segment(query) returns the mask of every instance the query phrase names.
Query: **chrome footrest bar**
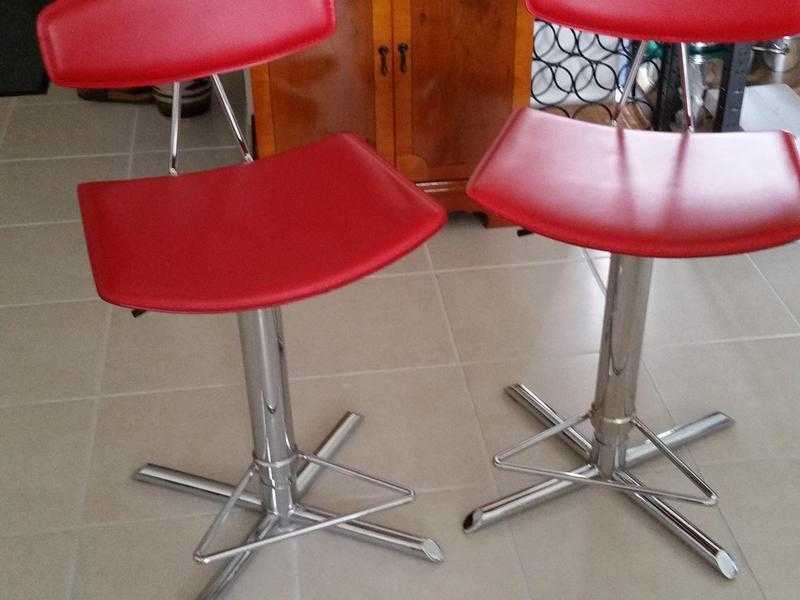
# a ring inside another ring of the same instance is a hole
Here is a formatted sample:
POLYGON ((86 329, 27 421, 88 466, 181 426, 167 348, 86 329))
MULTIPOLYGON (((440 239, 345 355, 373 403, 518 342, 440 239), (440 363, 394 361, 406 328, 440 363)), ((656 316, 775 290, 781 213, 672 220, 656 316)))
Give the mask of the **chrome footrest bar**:
POLYGON ((271 536, 238 546, 215 552, 207 553, 208 547, 226 520, 247 485, 260 468, 256 463, 252 463, 208 530, 199 543, 194 553, 195 560, 203 564, 233 557, 244 552, 252 551, 273 544, 316 531, 365 517, 371 514, 391 509, 413 501, 414 491, 393 482, 376 477, 355 469, 343 466, 310 454, 299 453, 298 456, 309 462, 349 477, 367 482, 400 494, 401 497, 346 514, 271 536))
MULTIPOLYGON (((348 411, 313 453, 317 456, 323 458, 332 458, 338 450, 356 429, 363 419, 362 415, 348 411)), ((295 486, 297 496, 301 497, 306 493, 323 469, 318 464, 307 463, 300 469, 295 486)))
POLYGON ((628 493, 639 493, 707 506, 714 506, 719 499, 716 494, 699 475, 695 472, 648 428, 636 418, 631 421, 659 451, 663 454, 702 492, 703 496, 694 496, 662 489, 637 486, 601 479, 596 479, 594 475, 548 469, 512 463, 507 460, 523 451, 565 431, 590 418, 591 414, 587 413, 570 418, 495 455, 494 464, 500 469, 528 474, 543 475, 584 485, 590 485, 618 490, 628 493))
MULTIPOLYGON (((576 491, 581 488, 572 482, 556 479, 551 479, 529 487, 477 508, 464 521, 464 531, 472 532, 497 522, 512 515, 532 508, 567 493, 576 491)), ((694 421, 661 433, 659 437, 674 449, 679 448, 713 433, 733 425, 734 420, 720 411, 694 421)), ((658 450, 649 440, 628 449, 626 461, 628 467, 633 468, 659 455, 658 450)), ((573 472, 593 477, 599 472, 594 466, 584 465, 573 472)))
MULTIPOLYGON (((360 520, 356 520, 338 525, 330 531, 347 535, 361 540, 376 543, 432 562, 441 562, 442 552, 432 538, 421 537, 394 529, 380 526, 360 520)), ((234 489, 233 485, 208 479, 166 467, 148 464, 134 474, 134 478, 140 481, 165 487, 198 496, 223 501, 230 497, 234 489)), ((319 521, 335 515, 321 509, 305 505, 295 507, 295 516, 300 519, 319 521)), ((261 502, 258 497, 245 491, 238 500, 237 506, 251 511, 261 512, 261 502)))

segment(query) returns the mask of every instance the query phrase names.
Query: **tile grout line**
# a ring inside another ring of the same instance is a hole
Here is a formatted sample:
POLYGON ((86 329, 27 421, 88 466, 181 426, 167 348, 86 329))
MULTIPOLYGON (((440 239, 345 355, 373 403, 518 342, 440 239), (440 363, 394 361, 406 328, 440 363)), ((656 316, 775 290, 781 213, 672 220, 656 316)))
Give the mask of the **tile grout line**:
MULTIPOLYGON (((87 442, 86 462, 83 480, 81 484, 78 501, 76 505, 78 512, 77 516, 79 524, 76 529, 84 525, 86 510, 86 504, 88 496, 94 454, 97 429, 99 417, 100 397, 92 400, 92 409, 90 419, 90 431, 87 442)), ((107 315, 103 323, 103 330, 101 336, 100 347, 98 352, 94 386, 95 391, 99 393, 111 327, 112 311, 110 307, 106 307, 107 315)), ((66 599, 70 600, 74 595, 75 579, 79 557, 80 544, 78 534, 76 537, 73 558, 68 577, 66 591, 66 599)))
POLYGON ((429 275, 435 271, 429 270, 425 271, 417 270, 415 271, 411 271, 392 273, 383 273, 379 271, 373 274, 364 277, 364 280, 369 280, 390 279, 402 277, 407 276, 416 276, 429 275))
POLYGON ((35 302, 22 303, 4 304, 0 304, 0 310, 4 309, 21 308, 43 306, 48 305, 75 304, 97 302, 99 298, 92 296, 94 297, 57 300, 50 300, 35 302))
POLYGON ((213 510, 188 514, 166 516, 148 517, 126 520, 122 519, 116 520, 102 521, 91 523, 83 523, 76 525, 57 527, 52 527, 34 531, 27 533, 17 533, 10 535, 0 533, 0 540, 19 537, 42 536, 60 534, 78 534, 85 531, 97 530, 142 524, 195 519, 213 517, 219 513, 218 507, 213 510))
MULTIPOLYGON (((35 101, 27 102, 21 104, 22 106, 31 107, 58 106, 56 105, 76 105, 88 102, 79 98, 72 100, 46 100, 48 94, 45 94, 44 99, 40 101, 39 100, 35 101)), ((67 89, 66 87, 61 89, 67 89)))
POLYGON ((729 338, 721 338, 705 340, 678 342, 673 342, 658 344, 652 344, 644 346, 644 353, 655 350, 678 348, 683 348, 732 343, 740 343, 775 340, 800 338, 800 332, 791 333, 748 336, 744 336, 729 338))
MULTIPOLYGON (((483 454, 487 457, 491 456, 483 429, 481 425, 474 397, 470 388, 460 352, 457 345, 453 329, 447 309, 439 279, 439 273, 434 270, 433 276, 436 293, 444 318, 452 350, 455 355, 467 395, 473 410, 473 414, 483 448, 483 454)), ((532 599, 534 597, 522 562, 522 558, 516 545, 512 531, 507 541, 516 556, 518 569, 526 590, 528 597, 532 599)), ((494 485, 494 491, 499 492, 497 481, 493 472, 490 479, 494 485)), ((429 249, 426 243, 425 251, 433 268, 433 260, 429 249)), ((506 529, 507 535, 510 530, 506 529)))
POLYGON ((4 120, 0 125, 0 152, 4 144, 6 135, 10 125, 12 117, 15 111, 16 101, 9 105, 9 109, 7 114, 4 120))
POLYGON ((770 280, 769 280, 749 253, 745 255, 749 261, 769 288, 789 315, 799 330, 800 330, 800 321, 792 311, 775 288, 770 280))
MULTIPOLYGON (((206 499, 213 505, 207 510, 198 510, 197 512, 125 519, 115 519, 91 522, 87 522, 71 525, 49 527, 41 529, 9 534, 0 532, 0 540, 36 536, 79 533, 85 531, 107 529, 141 524, 189 520, 212 517, 216 516, 219 511, 219 505, 212 499, 206 499)), ((439 487, 426 488, 419 490, 417 494, 425 494, 429 495, 449 493, 478 488, 478 484, 462 484, 439 487)), ((362 494, 335 496, 339 500, 354 501, 384 497, 379 493, 373 494, 362 494)))
POLYGON ((80 223, 80 219, 66 219, 64 220, 44 221, 20 223, 14 223, 0 224, 0 229, 10 229, 17 228, 36 227, 54 225, 73 224, 80 223))
POLYGON ((499 264, 482 265, 463 267, 442 268, 440 269, 434 268, 432 272, 445 274, 452 273, 469 272, 478 271, 504 269, 517 268, 533 266, 542 266, 566 264, 577 264, 583 262, 581 258, 564 258, 562 259, 547 259, 524 262, 507 263, 499 264))
MULTIPOLYGON (((50 398, 42 400, 15 402, 0 405, 0 410, 30 406, 43 406, 62 403, 121 398, 180 392, 190 392, 230 388, 244 388, 244 382, 229 382, 225 383, 144 389, 111 392, 61 398, 50 398)), ((358 371, 290 377, 290 383, 329 379, 366 376, 365 375, 398 373, 421 370, 452 368, 459 367, 458 362, 438 364, 358 371)))
POLYGON ((127 178, 131 178, 133 167, 133 158, 138 127, 141 106, 137 106, 133 112, 133 121, 131 131, 131 139, 128 152, 129 158, 127 178))
MULTIPOLYGON (((101 399, 102 382, 108 350, 113 317, 113 310, 110 306, 106 306, 106 314, 103 324, 103 329, 98 350, 93 388, 97 396, 93 401, 91 417, 91 429, 88 441, 86 467, 77 505, 79 524, 84 525, 86 517, 86 507, 93 462, 101 399)), ((66 590, 66 600, 70 600, 75 596, 76 574, 80 551, 79 535, 76 535, 75 548, 66 590)), ((138 118, 138 110, 134 110, 130 148, 127 169, 127 177, 130 178, 133 167, 133 147, 135 140, 138 118)))
MULTIPOLYGON (((41 400, 15 402, 0 404, 0 410, 7 408, 16 408, 28 406, 38 406, 68 402, 75 402, 100 399, 110 399, 134 396, 140 396, 178 392, 186 392, 239 387, 244 385, 236 382, 221 383, 192 386, 182 386, 131 390, 58 398, 49 398, 41 400)), ((298 382, 363 376, 375 374, 386 374, 433 369, 463 367, 478 365, 497 365, 524 359, 524 355, 490 360, 478 360, 428 365, 421 365, 390 368, 296 376, 290 376, 290 382, 298 382)), ((760 338, 755 341, 775 339, 788 339, 800 338, 799 334, 760 338)), ((575 357, 596 355, 598 352, 582 352, 563 356, 575 357)), ((734 339, 717 342, 707 343, 737 343, 744 340, 734 339)), ((59 304, 62 302, 52 302, 47 304, 59 304)), ((706 345, 705 341, 695 345, 706 345)), ((90 300, 82 302, 95 302, 90 300)))
POLYGON ((55 160, 111 157, 124 156, 128 156, 129 152, 123 152, 89 153, 84 153, 60 155, 29 157, 0 158, 0 164, 16 163, 37 162, 55 160))
POLYGON ((71 559, 67 571, 65 583, 64 600, 70 600, 73 598, 76 575, 78 563, 78 557, 80 549, 80 535, 75 535, 72 541, 72 550, 71 559))
POLYGON ((352 371, 347 371, 332 373, 324 373, 311 375, 291 376, 289 378, 290 382, 313 381, 317 380, 341 377, 353 377, 365 375, 399 373, 410 371, 459 367, 459 362, 449 362, 447 363, 440 363, 429 365, 417 365, 377 369, 371 369, 352 371))
MULTIPOLYGON (((237 146, 233 145, 215 145, 211 146, 201 146, 184 148, 180 149, 180 153, 206 151, 231 150, 238 150, 237 146)), ((157 154, 168 154, 170 150, 158 149, 145 149, 141 150, 133 150, 134 154, 138 155, 157 154)))
POLYGON ((766 594, 758 577, 749 560, 742 544, 736 535, 722 506, 718 506, 717 509, 719 515, 733 540, 737 546, 739 556, 733 556, 739 568, 740 575, 744 569, 740 567, 746 567, 753 579, 757 588, 761 594, 763 600, 767 600, 766 594))

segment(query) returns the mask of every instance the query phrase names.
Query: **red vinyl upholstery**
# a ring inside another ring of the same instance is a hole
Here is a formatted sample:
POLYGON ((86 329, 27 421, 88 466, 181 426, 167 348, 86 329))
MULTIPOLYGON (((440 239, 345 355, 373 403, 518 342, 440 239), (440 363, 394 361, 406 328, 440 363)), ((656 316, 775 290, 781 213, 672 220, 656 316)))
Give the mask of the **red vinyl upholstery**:
POLYGON ((538 19, 606 35, 639 40, 653 40, 665 42, 694 42, 698 41, 728 43, 767 40, 800 33, 800 1, 791 0, 525 0, 527 7, 538 19))
POLYGON ((524 108, 513 115, 473 175, 468 186, 469 195, 488 210, 531 231, 575 245, 631 255, 676 258, 734 254, 773 247, 800 238, 800 158, 795 138, 787 132, 690 134, 626 130, 576 121, 524 108))
POLYGON ((79 198, 92 269, 100 297, 119 306, 172 312, 207 313, 245 310, 278 305, 331 290, 376 271, 414 249, 442 226, 446 215, 439 205, 397 173, 358 137, 340 133, 305 147, 250 163, 173 177, 86 183, 79 186, 79 198))
POLYGON ((276 58, 326 38, 335 30, 334 0, 57 0, 39 14, 38 37, 45 65, 52 81, 65 87, 100 88, 134 87, 187 80, 215 73, 241 69, 276 58))

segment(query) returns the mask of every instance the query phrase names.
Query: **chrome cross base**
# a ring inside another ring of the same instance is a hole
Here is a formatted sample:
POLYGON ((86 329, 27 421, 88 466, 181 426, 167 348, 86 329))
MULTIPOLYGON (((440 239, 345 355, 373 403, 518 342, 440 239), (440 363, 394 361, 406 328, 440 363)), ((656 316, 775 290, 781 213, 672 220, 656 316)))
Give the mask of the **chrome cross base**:
MULTIPOLYGON (((443 554, 437 543, 431 538, 421 537, 359 520, 360 516, 343 515, 352 519, 343 521, 341 516, 313 506, 297 503, 292 511, 292 525, 299 526, 303 529, 330 527, 330 531, 347 535, 356 539, 376 544, 436 563, 443 561, 443 554)), ((199 496, 211 498, 227 504, 234 496, 237 486, 190 474, 166 467, 149 464, 139 469, 134 475, 135 479, 199 496)), ((199 596, 197 600, 213 600, 220 597, 227 587, 241 572, 252 556, 255 548, 247 548, 238 552, 229 553, 224 556, 196 557, 202 562, 231 557, 229 561, 199 596)), ((315 452, 314 457, 329 461, 353 432, 362 419, 361 415, 351 412, 346 414, 315 452)), ((267 512, 245 540, 244 544, 252 544, 271 539, 279 541, 269 535, 276 529, 277 519, 274 513, 267 512)), ((324 467, 318 462, 307 462, 297 475, 296 492, 298 499, 305 495, 324 467)), ((255 512, 264 513, 260 496, 243 489, 229 508, 235 506, 255 512)), ((392 507, 412 500, 409 490, 402 489, 403 496, 397 500, 392 501, 392 507)), ((281 530, 282 537, 292 537, 307 532, 290 528, 286 531, 281 530)))
MULTIPOLYGON (((625 469, 615 470, 613 477, 614 481, 628 488, 625 494, 628 498, 643 509, 728 579, 736 578, 738 568, 732 556, 716 542, 658 496, 642 492, 648 489, 627 470, 661 454, 661 449, 649 440, 639 445, 628 447, 625 459, 625 469)), ((576 490, 586 483, 583 479, 597 478, 600 474, 598 467, 592 463, 592 443, 573 427, 565 427, 556 434, 584 460, 589 463, 571 472, 575 479, 553 478, 477 508, 466 517, 463 523, 464 532, 469 533, 498 522, 507 517, 535 507, 547 501, 576 490)), ((730 426, 734 423, 733 419, 723 413, 717 412, 691 423, 658 434, 658 440, 673 450, 705 436, 730 426)), ((506 388, 507 394, 531 413, 544 425, 552 428, 563 426, 566 422, 554 409, 523 385, 516 384, 506 388)))
POLYGON ((253 440, 253 459, 241 481, 236 486, 154 465, 146 465, 133 476, 139 480, 221 500, 224 506, 195 550, 194 559, 204 564, 225 559, 229 561, 199 596, 197 600, 215 600, 222 596, 230 583, 239 575, 254 551, 285 540, 324 529, 345 534, 407 553, 432 562, 441 562, 444 556, 435 541, 361 521, 362 517, 411 502, 414 497, 413 491, 388 481, 334 463, 330 460, 361 419, 357 414, 347 413, 314 454, 299 452, 295 443, 280 308, 269 308, 240 313, 238 319, 253 440), (342 515, 300 503, 322 468, 387 489, 398 494, 397 498, 342 515), (241 545, 217 551, 208 550, 213 540, 236 505, 259 512, 261 519, 241 545), (246 489, 251 480, 258 492, 254 494, 246 489))

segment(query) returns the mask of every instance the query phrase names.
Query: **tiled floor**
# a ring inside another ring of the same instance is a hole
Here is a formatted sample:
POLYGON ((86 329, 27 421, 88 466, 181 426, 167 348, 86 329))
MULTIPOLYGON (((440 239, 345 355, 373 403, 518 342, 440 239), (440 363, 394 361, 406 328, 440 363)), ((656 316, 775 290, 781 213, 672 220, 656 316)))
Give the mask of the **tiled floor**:
MULTIPOLYGON (((418 492, 417 502, 376 520, 438 538, 448 560, 438 567, 323 532, 260 552, 229 598, 329 599, 333 598, 464 599, 796 599, 800 593, 800 419, 797 403, 800 392, 800 245, 751 256, 657 264, 640 389, 641 412, 660 429, 719 408, 739 419, 736 427, 692 446, 686 454, 723 493, 720 508, 686 511, 736 555, 743 571, 735 583, 723 580, 621 496, 586 490, 467 537, 459 524, 470 509, 530 481, 490 468, 490 453, 538 429, 500 390, 504 384, 523 379, 570 415, 591 400, 604 294, 582 252, 538 237, 517 238, 512 230, 484 230, 469 218, 458 217, 424 247, 384 272, 339 291, 288 307, 285 313, 298 436, 303 446, 311 448, 348 408, 368 417, 338 459, 413 486, 418 492)), ((152 107, 93 105, 77 101, 72 93, 56 89, 48 97, 0 101, 0 598, 7 600, 191 599, 214 571, 193 564, 190 552, 217 507, 214 503, 132 482, 130 472, 150 460, 232 481, 238 477, 248 456, 248 425, 234 318, 150 314, 139 320, 94 298, 73 192, 76 181, 164 173, 167 123, 152 107)), ((195 169, 237 160, 218 112, 185 125, 183 168, 195 169)), ((330 479, 312 493, 345 509, 359 500, 358 494, 330 479)), ((660 462, 640 469, 650 483, 675 484, 675 474, 660 462)), ((557 464, 574 465, 573 457, 556 445, 542 453, 557 464)), ((591 253, 602 274, 609 259, 591 253)))

